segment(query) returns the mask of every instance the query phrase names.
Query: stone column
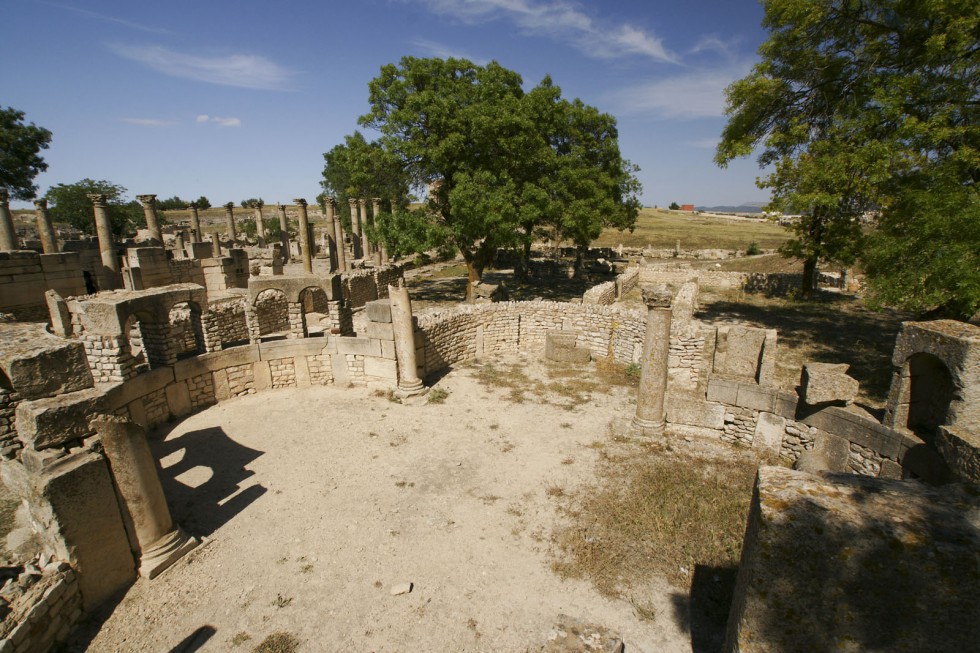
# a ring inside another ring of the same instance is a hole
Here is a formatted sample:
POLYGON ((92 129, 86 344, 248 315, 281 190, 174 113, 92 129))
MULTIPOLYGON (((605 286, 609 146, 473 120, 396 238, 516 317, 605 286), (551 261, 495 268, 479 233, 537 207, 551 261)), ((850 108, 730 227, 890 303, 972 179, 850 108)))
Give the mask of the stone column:
MULTIPOLYGON (((387 262, 387 258, 384 250, 385 246, 383 240, 378 233, 376 239, 377 241, 374 245, 374 254, 376 266, 387 262)), ((381 198, 372 198, 372 218, 375 229, 378 229, 378 217, 381 212, 381 198)))
POLYGON ((113 274, 108 275, 111 279, 110 283, 112 288, 118 288, 121 280, 120 276, 121 272, 119 260, 114 247, 111 225, 107 210, 107 201, 106 194, 87 194, 87 196, 93 203, 96 229, 103 266, 113 274))
POLYGON ((666 287, 662 286, 654 289, 643 288, 641 292, 648 309, 643 351, 641 363, 641 377, 637 397, 636 413, 632 421, 632 429, 639 435, 654 436, 663 434, 665 425, 665 396, 667 387, 672 295, 666 287))
POLYGON ((361 245, 361 233, 360 220, 358 214, 358 205, 357 200, 352 198, 348 200, 350 209, 352 234, 352 254, 354 259, 362 258, 361 245))
POLYGON ((256 208, 255 218, 256 224, 256 231, 258 243, 258 246, 265 247, 266 241, 265 229, 262 214, 262 207, 261 205, 256 208))
POLYGON ((226 220, 228 237, 231 242, 232 248, 236 242, 237 236, 234 215, 234 202, 230 202, 224 205, 226 213, 226 220))
POLYGON ((332 218, 336 245, 337 263, 337 272, 342 273, 348 270, 348 265, 346 255, 346 250, 345 237, 342 222, 336 212, 336 201, 334 197, 328 197, 327 201, 332 218))
POLYGON ((338 251, 335 238, 336 233, 334 208, 330 201, 330 198, 324 198, 324 213, 326 220, 325 240, 327 247, 327 252, 330 263, 330 273, 338 272, 338 251))
POLYGON ((368 234, 367 225, 369 224, 366 199, 362 198, 358 200, 360 216, 361 234, 361 241, 362 257, 367 258, 372 254, 372 245, 369 239, 368 234))
POLYGON ((291 257, 289 244, 288 227, 288 221, 285 207, 277 202, 277 209, 280 225, 280 241, 284 255, 284 259, 287 263, 291 257))
POLYGON ((16 232, 9 206, 9 191, 4 188, 0 188, 0 251, 15 251, 18 247, 16 232))
POLYGON ((58 253, 58 246, 55 232, 47 210, 47 199, 38 199, 34 201, 37 227, 42 244, 43 253, 47 254, 58 253))
POLYGON ((312 273, 312 256, 307 209, 307 203, 305 199, 301 198, 297 198, 293 200, 299 207, 299 225, 301 254, 305 271, 308 275, 312 273))
POLYGON ((192 233, 191 238, 191 242, 197 243, 198 242, 203 242, 203 232, 201 231, 201 227, 198 210, 198 206, 197 202, 191 202, 189 205, 192 233))
POLYGON ((418 376, 417 369, 414 328, 410 297, 402 279, 397 286, 388 286, 391 315, 395 344, 395 353, 397 361, 398 375, 398 383, 396 395, 403 398, 419 395, 425 392, 425 387, 418 376))
POLYGON ((163 242, 162 233, 159 226, 156 211, 156 194, 147 194, 145 195, 137 195, 136 198, 142 205, 151 243, 155 247, 163 247, 163 242))
POLYGON ((142 427, 119 416, 99 415, 89 422, 99 436, 109 462, 115 484, 129 514, 140 550, 139 574, 148 579, 154 578, 199 544, 197 539, 189 536, 173 522, 156 468, 154 458, 142 427))
POLYGON ((221 246, 220 242, 219 235, 213 232, 210 236, 212 247, 212 258, 219 258, 221 255, 221 246))

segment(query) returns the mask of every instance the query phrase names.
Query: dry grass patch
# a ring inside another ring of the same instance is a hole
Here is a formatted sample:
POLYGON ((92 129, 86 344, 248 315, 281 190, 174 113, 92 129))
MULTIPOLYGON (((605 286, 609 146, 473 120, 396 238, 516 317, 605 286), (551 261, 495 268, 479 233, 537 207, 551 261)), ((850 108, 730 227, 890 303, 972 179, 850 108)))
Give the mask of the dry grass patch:
POLYGON ((605 596, 622 596, 658 576, 665 576, 675 585, 689 585, 695 566, 730 567, 738 564, 756 468, 752 459, 735 455, 722 459, 684 454, 633 444, 619 444, 615 453, 603 449, 595 484, 567 492, 559 505, 566 522, 552 533, 556 552, 553 568, 560 576, 587 579, 605 596))
POLYGON ((253 653, 293 653, 298 649, 300 642, 295 636, 288 632, 280 631, 271 634, 253 649, 253 653))
POLYGON ((659 249, 674 248, 679 240, 683 249, 736 249, 745 251, 753 241, 762 249, 775 249, 787 240, 791 232, 775 223, 762 220, 751 220, 698 216, 670 212, 660 209, 643 208, 640 212, 633 232, 622 232, 607 228, 594 243, 592 247, 614 247, 620 244, 630 247, 651 247, 659 249))

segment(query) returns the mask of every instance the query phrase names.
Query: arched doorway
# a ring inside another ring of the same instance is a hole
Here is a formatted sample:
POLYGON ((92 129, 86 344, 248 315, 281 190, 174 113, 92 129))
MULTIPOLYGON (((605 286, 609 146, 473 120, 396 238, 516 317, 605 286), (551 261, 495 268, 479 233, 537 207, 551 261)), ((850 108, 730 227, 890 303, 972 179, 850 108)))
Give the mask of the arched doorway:
POLYGON ((947 415, 950 403, 953 398, 954 387, 951 375, 945 363, 934 355, 920 352, 912 355, 908 360, 909 380, 909 403, 907 425, 909 429, 925 439, 931 438, 935 433, 937 428, 947 422, 947 415))
POLYGON ((259 337, 266 340, 285 338, 289 330, 288 302, 285 294, 282 290, 269 288, 259 293, 254 302, 254 309, 259 331, 259 337))
POLYGON ((303 290, 299 295, 299 302, 302 308, 303 326, 303 337, 322 337, 325 331, 329 330, 329 323, 328 319, 329 311, 329 298, 322 288, 316 287, 310 287, 303 290))
POLYGON ((169 336, 174 354, 180 359, 206 352, 200 307, 196 303, 188 301, 176 303, 170 310, 168 318, 169 328, 169 336))

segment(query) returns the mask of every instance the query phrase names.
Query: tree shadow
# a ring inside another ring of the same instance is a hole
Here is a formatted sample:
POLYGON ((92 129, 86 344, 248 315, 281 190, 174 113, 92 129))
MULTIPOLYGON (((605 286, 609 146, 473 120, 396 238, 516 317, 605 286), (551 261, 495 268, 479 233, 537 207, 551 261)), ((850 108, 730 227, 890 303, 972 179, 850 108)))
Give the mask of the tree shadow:
POLYGON ((169 653, 194 653, 204 646, 217 632, 213 626, 205 625, 197 629, 169 651, 169 653))
POLYGON ((980 514, 980 495, 964 486, 929 487, 914 481, 889 481, 844 474, 830 474, 809 484, 777 479, 766 500, 766 515, 760 512, 757 498, 753 503, 732 614, 742 630, 743 644, 750 641, 769 650, 798 650, 959 651, 976 650, 980 637, 980 568, 976 553, 980 548, 980 527, 971 515, 980 514))
POLYGON ((266 492, 266 488, 256 483, 242 488, 242 484, 255 474, 245 466, 265 453, 245 446, 229 438, 221 427, 211 427, 185 433, 174 439, 154 439, 150 443, 157 460, 164 460, 182 451, 180 459, 160 469, 162 482, 174 520, 192 534, 206 536, 210 535, 266 492), (188 477, 201 476, 208 472, 208 478, 202 482, 192 485, 187 482, 188 477))

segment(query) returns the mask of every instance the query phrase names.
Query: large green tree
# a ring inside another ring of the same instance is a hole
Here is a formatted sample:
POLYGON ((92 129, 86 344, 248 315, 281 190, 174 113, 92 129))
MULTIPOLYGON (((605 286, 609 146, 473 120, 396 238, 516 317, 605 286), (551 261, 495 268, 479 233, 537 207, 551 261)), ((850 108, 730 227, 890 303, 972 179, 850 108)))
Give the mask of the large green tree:
MULTIPOLYGON (((768 39, 759 49, 761 60, 747 76, 727 88, 729 120, 715 156, 720 166, 761 146, 760 165, 773 167, 759 185, 773 190, 773 207, 805 214, 786 252, 803 258, 807 277, 814 275, 818 259, 848 263, 861 253, 869 254, 869 280, 873 292, 880 300, 965 317, 978 308, 977 283, 979 241, 965 243, 972 256, 958 257, 962 249, 946 238, 958 238, 953 229, 942 229, 934 209, 949 192, 960 199, 959 213, 976 211, 976 182, 980 179, 977 80, 980 76, 980 17, 974 0, 763 0, 768 39), (909 257, 911 243, 929 243, 936 257, 909 257), (877 216, 866 243, 862 241, 861 216, 877 216)), ((976 238, 976 230, 966 230, 960 236, 976 238)))
POLYGON ((469 269, 468 293, 501 246, 528 245, 541 225, 560 225, 571 238, 592 231, 592 226, 605 220, 628 225, 637 185, 630 166, 618 156, 614 119, 589 107, 560 99, 560 90, 547 78, 533 90, 525 94, 520 75, 492 62, 483 67, 461 59, 419 59, 405 56, 398 65, 386 65, 369 85, 371 111, 360 118, 361 124, 381 131, 381 148, 395 157, 414 187, 428 188, 427 208, 432 220, 430 236, 460 251, 469 269), (598 180, 588 185, 583 178, 591 173, 598 180), (609 171, 618 181, 606 183, 609 171))
POLYGON ((40 155, 40 151, 49 147, 51 132, 32 123, 24 124, 24 112, 11 108, 0 108, 0 187, 8 189, 11 199, 30 200, 36 196, 37 187, 33 182, 34 178, 48 167, 40 155))
POLYGON ((145 225, 145 217, 141 206, 137 201, 126 200, 125 195, 127 190, 123 187, 104 180, 93 180, 87 178, 72 184, 58 184, 50 188, 44 196, 51 203, 50 216, 52 221, 68 224, 87 234, 95 234, 94 210, 92 202, 87 195, 99 193, 106 195, 108 205, 107 210, 114 235, 123 236, 132 232, 138 227, 145 225))

